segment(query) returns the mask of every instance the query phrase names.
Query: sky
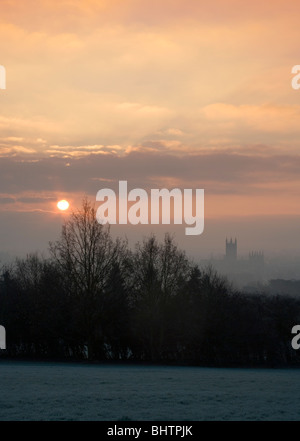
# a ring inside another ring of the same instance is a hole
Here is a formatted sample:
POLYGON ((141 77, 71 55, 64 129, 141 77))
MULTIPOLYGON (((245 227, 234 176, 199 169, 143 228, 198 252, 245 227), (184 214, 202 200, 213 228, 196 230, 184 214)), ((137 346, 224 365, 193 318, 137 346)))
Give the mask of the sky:
POLYGON ((56 0, 2 0, 0 19, 0 64, 6 69, 6 89, 0 92, 0 253, 15 255, 47 250, 48 242, 58 238, 62 224, 71 211, 79 208, 85 195, 96 204, 96 193, 102 188, 116 189, 120 180, 127 180, 129 189, 142 188, 148 191, 154 188, 205 189, 205 231, 199 236, 184 236, 184 225, 152 226, 112 225, 112 233, 129 237, 133 241, 140 240, 151 231, 159 235, 166 231, 174 233, 179 245, 195 257, 224 254, 225 237, 237 237, 239 253, 262 249, 266 255, 300 254, 299 228, 300 154, 300 91, 291 86, 293 66, 300 64, 299 45, 299 23, 300 5, 298 1, 275 0, 271 2, 226 0, 56 0), (63 198, 71 202, 68 213, 59 213, 55 203, 63 198))

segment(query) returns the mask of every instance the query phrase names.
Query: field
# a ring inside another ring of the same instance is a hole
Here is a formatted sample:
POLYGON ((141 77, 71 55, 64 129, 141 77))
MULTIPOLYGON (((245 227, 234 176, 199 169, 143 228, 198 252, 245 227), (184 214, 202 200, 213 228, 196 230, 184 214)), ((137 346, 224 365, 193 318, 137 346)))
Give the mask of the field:
POLYGON ((7 421, 178 421, 277 421, 300 420, 300 371, 296 369, 256 369, 144 366, 94 365, 74 363, 28 362, 10 362, 0 359, 0 421, 7 421))

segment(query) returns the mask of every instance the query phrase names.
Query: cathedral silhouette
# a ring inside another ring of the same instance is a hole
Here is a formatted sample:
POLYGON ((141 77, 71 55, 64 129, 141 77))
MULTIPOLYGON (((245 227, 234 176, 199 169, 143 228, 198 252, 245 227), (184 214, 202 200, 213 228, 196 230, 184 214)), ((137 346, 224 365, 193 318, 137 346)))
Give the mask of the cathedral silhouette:
POLYGON ((221 258, 217 259, 213 258, 203 261, 204 264, 208 264, 215 268, 219 273, 228 277, 231 281, 235 282, 238 287, 242 287, 252 283, 263 282, 265 277, 265 266, 264 253, 261 251, 251 251, 248 255, 241 257, 238 256, 238 243, 237 238, 226 238, 225 247, 225 255, 221 258))

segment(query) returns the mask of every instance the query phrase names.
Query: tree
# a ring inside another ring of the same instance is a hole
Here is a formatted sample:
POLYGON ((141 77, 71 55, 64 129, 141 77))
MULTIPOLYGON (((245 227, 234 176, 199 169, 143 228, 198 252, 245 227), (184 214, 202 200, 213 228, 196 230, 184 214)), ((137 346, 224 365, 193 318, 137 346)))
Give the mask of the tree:
POLYGON ((105 338, 105 342, 107 350, 107 358, 118 360, 123 359, 127 359, 129 355, 129 349, 130 343, 129 339, 130 317, 130 312, 128 300, 128 293, 125 285, 125 281, 119 263, 115 263, 113 267, 106 286, 103 298, 104 305, 103 310, 105 314, 102 321, 105 338))
POLYGON ((171 300, 179 291, 181 285, 186 278, 189 272, 189 264, 184 252, 180 251, 170 235, 166 233, 163 244, 159 244, 154 235, 150 236, 141 243, 137 243, 135 251, 131 254, 130 265, 131 299, 133 306, 133 331, 135 346, 135 350, 141 358, 156 360, 162 358, 167 349, 169 322, 171 319, 169 316, 169 308, 171 300))
POLYGON ((7 330, 7 352, 11 355, 19 355, 45 357, 63 357, 65 353, 65 343, 69 321, 67 300, 64 294, 63 285, 60 275, 52 261, 40 257, 36 254, 29 254, 23 259, 17 258, 9 269, 5 270, 0 280, 0 315, 4 313, 5 320, 4 324, 7 330))
POLYGON ((89 358, 102 358, 104 354, 104 339, 102 323, 105 315, 103 297, 104 291, 114 266, 122 256, 125 244, 118 239, 114 241, 111 236, 109 227, 97 222, 95 208, 86 197, 82 203, 81 209, 72 213, 69 220, 63 225, 60 239, 50 245, 50 251, 53 258, 57 263, 66 280, 69 295, 76 300, 74 304, 74 313, 77 318, 77 324, 87 345, 89 358))

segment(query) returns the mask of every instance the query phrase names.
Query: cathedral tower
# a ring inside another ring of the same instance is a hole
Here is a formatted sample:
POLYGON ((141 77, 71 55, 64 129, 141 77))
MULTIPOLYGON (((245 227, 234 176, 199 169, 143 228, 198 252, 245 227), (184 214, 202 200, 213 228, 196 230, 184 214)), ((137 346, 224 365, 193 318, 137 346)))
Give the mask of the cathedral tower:
POLYGON ((226 260, 235 261, 237 260, 237 240, 236 237, 234 242, 231 237, 230 241, 226 239, 226 257, 225 255, 226 260))

